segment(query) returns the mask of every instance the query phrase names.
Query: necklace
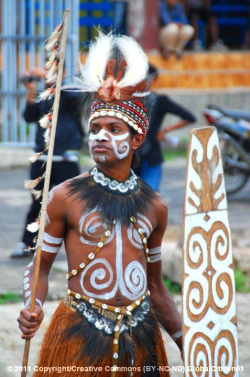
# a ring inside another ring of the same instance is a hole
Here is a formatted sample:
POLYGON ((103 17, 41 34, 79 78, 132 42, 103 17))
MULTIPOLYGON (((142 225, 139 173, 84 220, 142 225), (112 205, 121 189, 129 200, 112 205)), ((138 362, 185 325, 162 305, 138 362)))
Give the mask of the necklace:
POLYGON ((96 184, 104 188, 106 191, 114 193, 115 192, 122 194, 129 193, 131 193, 137 190, 138 186, 138 184, 137 177, 132 169, 130 170, 130 174, 127 180, 124 181, 124 182, 116 180, 108 176, 102 172, 96 167, 95 167, 89 172, 96 184))

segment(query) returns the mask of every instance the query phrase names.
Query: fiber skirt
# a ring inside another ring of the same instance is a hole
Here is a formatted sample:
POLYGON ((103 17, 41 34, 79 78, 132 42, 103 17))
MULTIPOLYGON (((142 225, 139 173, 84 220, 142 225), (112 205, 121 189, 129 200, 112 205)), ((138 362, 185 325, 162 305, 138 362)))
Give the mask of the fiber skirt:
MULTIPOLYGON (((105 334, 89 324, 85 319, 80 316, 78 312, 74 312, 67 308, 62 301, 58 307, 52 318, 43 340, 36 368, 33 377, 41 377, 45 375, 52 377, 107 377, 114 376, 114 371, 112 365, 112 357, 113 337, 105 334)), ((137 327, 133 328, 132 332, 124 332, 120 337, 119 357, 116 363, 117 367, 116 376, 121 377, 136 376, 169 377, 168 364, 164 346, 158 322, 152 309, 151 309, 144 321, 137 327)))

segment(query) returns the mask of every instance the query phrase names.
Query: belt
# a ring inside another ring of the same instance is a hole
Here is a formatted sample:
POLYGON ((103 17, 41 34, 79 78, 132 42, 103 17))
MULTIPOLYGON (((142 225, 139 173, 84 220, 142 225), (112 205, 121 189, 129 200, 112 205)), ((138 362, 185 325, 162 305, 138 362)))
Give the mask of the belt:
MULTIPOLYGON (((79 152, 77 151, 67 151, 62 155, 53 155, 52 160, 52 161, 57 162, 67 161, 72 162, 78 162, 79 156, 79 152)), ((47 159, 47 155, 41 155, 39 158, 40 161, 46 161, 47 159)))

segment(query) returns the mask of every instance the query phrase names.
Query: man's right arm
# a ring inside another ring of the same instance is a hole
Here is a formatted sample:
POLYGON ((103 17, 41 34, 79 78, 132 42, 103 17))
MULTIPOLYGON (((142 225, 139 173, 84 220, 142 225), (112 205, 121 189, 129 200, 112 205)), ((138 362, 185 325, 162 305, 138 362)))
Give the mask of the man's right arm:
POLYGON ((31 296, 35 269, 36 255, 34 257, 33 261, 28 265, 24 274, 23 286, 24 290, 24 298, 25 308, 20 313, 19 318, 18 316, 19 327, 22 332, 22 338, 27 339, 33 337, 40 326, 43 319, 43 313, 42 306, 46 298, 48 290, 48 276, 56 256, 63 241, 65 227, 64 206, 62 205, 61 190, 60 186, 59 188, 51 191, 50 194, 49 203, 47 209, 47 225, 45 229, 42 247, 38 281, 35 299, 35 307, 32 313, 30 312, 31 296))

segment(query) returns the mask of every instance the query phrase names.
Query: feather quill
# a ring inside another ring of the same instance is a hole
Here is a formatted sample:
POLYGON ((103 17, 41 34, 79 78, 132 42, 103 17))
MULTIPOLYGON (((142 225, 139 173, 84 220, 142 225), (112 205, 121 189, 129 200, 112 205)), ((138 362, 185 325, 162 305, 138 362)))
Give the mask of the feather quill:
POLYGON ((50 124, 52 119, 52 117, 51 113, 49 113, 47 114, 39 120, 39 123, 41 127, 46 129, 50 124))
POLYGON ((41 153, 38 153, 33 156, 29 157, 29 160, 33 163, 38 160, 43 153, 44 152, 39 152, 41 153))
POLYGON ((31 189, 35 188, 38 184, 40 182, 45 178, 45 174, 44 173, 41 177, 37 178, 34 180, 30 180, 26 181, 24 186, 25 186, 26 189, 31 189))
POLYGON ((124 76, 118 84, 119 87, 122 88, 130 86, 134 86, 140 82, 140 81, 144 80, 147 75, 148 69, 148 59, 146 55, 143 50, 135 40, 130 37, 126 36, 121 36, 116 38, 116 43, 124 58, 127 64, 127 67, 124 76))

